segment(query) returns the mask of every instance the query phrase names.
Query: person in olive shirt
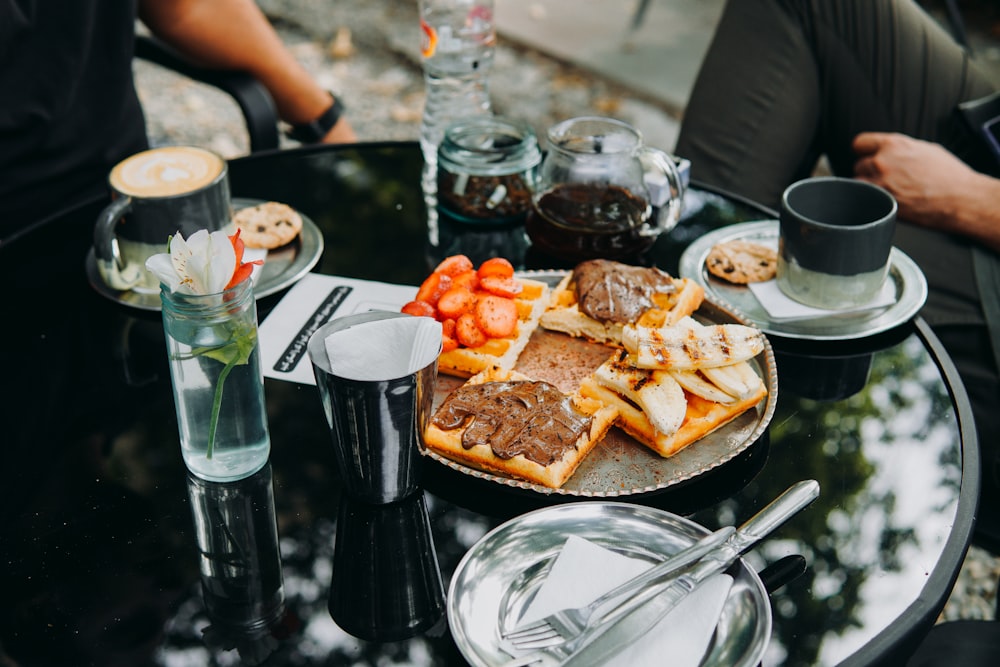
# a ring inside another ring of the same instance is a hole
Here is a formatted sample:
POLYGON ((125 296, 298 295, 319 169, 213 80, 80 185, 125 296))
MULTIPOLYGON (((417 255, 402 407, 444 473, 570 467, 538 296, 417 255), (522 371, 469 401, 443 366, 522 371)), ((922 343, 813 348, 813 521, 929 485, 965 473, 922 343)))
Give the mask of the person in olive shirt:
POLYGON ((899 205, 895 245, 916 261, 928 279, 929 297, 921 313, 948 350, 971 398, 982 455, 982 488, 975 535, 982 545, 1000 554, 1000 203, 1000 164, 985 139, 972 132, 955 111, 960 103, 989 97, 997 90, 992 80, 937 22, 910 0, 736 0, 727 3, 686 108, 675 152, 691 161, 691 177, 777 208, 785 187, 814 173, 818 157, 825 154, 833 173, 877 183, 892 193, 899 205))
MULTIPOLYGON (((334 103, 330 93, 319 86, 289 52, 255 2, 247 0, 0 0, 0 242, 30 225, 76 205, 107 194, 106 176, 116 162, 148 147, 143 116, 132 78, 132 60, 137 16, 154 35, 200 66, 247 71, 264 84, 274 98, 279 117, 292 125, 305 124, 324 116, 334 103)), ((352 142, 357 139, 347 119, 340 118, 321 140, 328 142, 352 142)))

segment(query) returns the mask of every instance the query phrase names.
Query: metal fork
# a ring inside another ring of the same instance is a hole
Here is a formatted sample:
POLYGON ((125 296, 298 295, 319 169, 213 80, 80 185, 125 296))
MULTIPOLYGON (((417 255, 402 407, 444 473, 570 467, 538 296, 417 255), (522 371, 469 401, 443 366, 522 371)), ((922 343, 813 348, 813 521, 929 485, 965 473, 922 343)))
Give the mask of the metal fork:
POLYGON ((504 636, 504 641, 516 651, 545 650, 568 655, 574 653, 580 645, 585 645, 587 634, 596 635, 600 633, 589 629, 616 625, 619 620, 661 593, 665 587, 677 586, 680 582, 662 584, 659 579, 668 580, 667 571, 671 574, 711 552, 707 559, 695 568, 701 576, 710 569, 721 571, 747 550, 819 496, 819 484, 814 480, 804 480, 792 486, 734 531, 731 526, 720 529, 660 564, 602 596, 586 607, 562 610, 524 628, 518 628, 504 636), (624 595, 623 590, 631 591, 643 586, 635 596, 624 595), (610 605, 608 610, 596 612, 602 605, 610 605), (687 561, 682 565, 676 565, 679 560, 687 561), (722 548, 715 549, 722 542, 722 548))
POLYGON ((623 599, 631 598, 633 593, 640 591, 636 598, 653 595, 659 589, 647 585, 677 572, 700 559, 731 537, 736 532, 734 527, 726 526, 706 536, 660 563, 602 595, 585 606, 560 610, 530 624, 517 627, 513 631, 503 634, 502 638, 519 650, 530 650, 550 646, 556 641, 562 641, 579 635, 584 628, 610 617, 623 599))

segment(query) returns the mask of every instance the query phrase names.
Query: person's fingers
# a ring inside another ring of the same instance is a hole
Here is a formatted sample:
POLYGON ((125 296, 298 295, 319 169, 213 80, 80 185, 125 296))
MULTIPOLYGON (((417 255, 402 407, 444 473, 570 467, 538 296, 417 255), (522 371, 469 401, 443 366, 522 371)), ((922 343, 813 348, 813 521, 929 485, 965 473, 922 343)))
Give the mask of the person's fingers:
POLYGON ((877 152, 884 142, 887 136, 885 133, 869 132, 863 132, 855 136, 852 142, 852 148, 857 155, 868 155, 877 152))
POLYGON ((870 157, 864 157, 857 160, 854 164, 854 176, 862 180, 874 180, 878 175, 878 170, 876 166, 874 158, 870 157))

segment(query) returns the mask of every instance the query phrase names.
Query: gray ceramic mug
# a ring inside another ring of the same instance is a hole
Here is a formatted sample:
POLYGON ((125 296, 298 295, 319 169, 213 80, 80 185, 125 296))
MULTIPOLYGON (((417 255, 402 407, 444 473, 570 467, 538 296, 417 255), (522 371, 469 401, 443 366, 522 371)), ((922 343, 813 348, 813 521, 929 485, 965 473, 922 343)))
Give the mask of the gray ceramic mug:
POLYGON ((114 167, 108 177, 113 200, 99 215, 94 231, 94 251, 97 267, 104 281, 114 289, 159 293, 159 280, 145 268, 146 258, 166 251, 168 238, 179 232, 186 238, 200 229, 211 231, 228 230, 233 225, 227 166, 225 160, 211 151, 191 146, 167 146, 144 151, 128 157, 114 167))
POLYGON ((896 201, 889 192, 878 186, 858 180, 833 177, 817 177, 803 180, 790 185, 783 194, 779 213, 780 228, 777 270, 777 285, 787 296, 809 306, 833 310, 857 308, 871 302, 880 292, 888 274, 897 209, 896 201))

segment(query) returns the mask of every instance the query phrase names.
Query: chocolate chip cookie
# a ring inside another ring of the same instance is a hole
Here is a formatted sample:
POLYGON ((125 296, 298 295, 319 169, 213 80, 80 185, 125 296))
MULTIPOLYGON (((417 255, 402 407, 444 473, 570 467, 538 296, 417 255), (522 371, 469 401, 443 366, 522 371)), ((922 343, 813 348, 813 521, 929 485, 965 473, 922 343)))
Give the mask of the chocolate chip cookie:
POLYGON ((302 218, 296 211, 286 204, 275 202, 265 202, 260 204, 239 210, 234 216, 234 220, 241 230, 241 238, 248 248, 274 249, 287 244, 298 236, 302 228, 302 218))
POLYGON ((705 261, 706 267, 712 275, 735 284, 744 284, 764 281, 774 278, 776 272, 777 254, 775 250, 760 244, 742 240, 733 240, 715 245, 710 251, 705 261))

